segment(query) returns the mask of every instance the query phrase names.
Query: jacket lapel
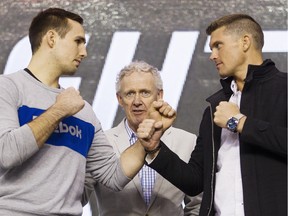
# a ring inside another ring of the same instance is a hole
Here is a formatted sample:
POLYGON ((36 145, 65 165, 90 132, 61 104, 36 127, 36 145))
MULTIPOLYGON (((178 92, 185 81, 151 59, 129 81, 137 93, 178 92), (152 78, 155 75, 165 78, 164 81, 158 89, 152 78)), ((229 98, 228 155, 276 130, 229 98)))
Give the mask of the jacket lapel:
MULTIPOLYGON (((151 198, 149 207, 150 206, 152 205, 152 204, 156 199, 158 195, 160 189, 163 183, 164 178, 159 174, 156 171, 156 177, 154 187, 152 191, 152 195, 151 198)), ((162 141, 167 144, 167 143, 171 144, 169 146, 169 148, 173 149, 173 144, 172 146, 171 142, 167 142, 166 140, 168 140, 170 135, 171 135, 171 127, 168 129, 167 129, 161 138, 162 141)))
MULTIPOLYGON (((124 151, 130 146, 129 138, 127 133, 126 130, 124 120, 122 120, 119 125, 115 128, 115 131, 113 131, 113 140, 115 147, 116 145, 117 152, 119 155, 124 151)), ((144 203, 144 198, 142 190, 142 188, 140 180, 138 173, 132 180, 133 183, 139 193, 139 194, 143 200, 144 203)))

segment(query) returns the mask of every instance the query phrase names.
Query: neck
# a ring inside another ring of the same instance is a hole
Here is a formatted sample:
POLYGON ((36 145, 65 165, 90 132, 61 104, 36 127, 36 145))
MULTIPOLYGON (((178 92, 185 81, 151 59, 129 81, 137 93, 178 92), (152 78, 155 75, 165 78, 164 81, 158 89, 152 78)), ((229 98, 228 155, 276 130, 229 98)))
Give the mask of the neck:
POLYGON ((241 68, 237 68, 240 70, 234 75, 234 79, 237 85, 238 90, 241 91, 242 91, 245 83, 246 75, 247 77, 248 67, 250 65, 260 65, 263 63, 263 59, 261 53, 254 51, 256 52, 250 53, 248 54, 245 62, 244 65, 243 63, 241 68))
POLYGON ((54 68, 49 64, 47 64, 47 60, 43 62, 41 59, 38 59, 33 57, 30 62, 27 68, 31 71, 31 72, 39 81, 48 86, 54 88, 59 88, 59 74, 54 72, 58 70, 54 68))
POLYGON ((237 85, 237 89, 242 92, 242 91, 244 87, 245 81, 243 80, 239 80, 235 79, 235 81, 237 85))

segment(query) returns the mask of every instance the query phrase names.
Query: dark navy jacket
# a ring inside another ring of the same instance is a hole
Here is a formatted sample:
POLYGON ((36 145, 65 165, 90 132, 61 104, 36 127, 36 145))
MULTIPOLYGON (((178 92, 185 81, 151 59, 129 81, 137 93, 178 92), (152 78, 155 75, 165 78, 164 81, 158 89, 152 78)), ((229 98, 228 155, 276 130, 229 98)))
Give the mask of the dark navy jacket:
MULTIPOLYGON (((242 132, 239 136, 240 144, 240 155, 244 205, 245 216, 287 216, 287 73, 283 73, 279 71, 271 60, 265 60, 261 66, 249 65, 244 87, 242 93, 240 111, 247 116, 242 132)), ((223 88, 207 99, 210 104, 205 111, 200 126, 197 144, 188 165, 182 161, 162 143, 162 147, 158 155, 150 165, 155 170, 188 195, 196 195, 203 191, 203 197, 201 206, 200 215, 214 215, 214 202, 215 179, 217 156, 220 147, 221 129, 213 123, 213 114, 220 101, 228 101, 232 93, 230 86, 233 77, 222 80, 220 80, 223 88)), ((181 140, 179 140, 179 148, 181 148, 181 140)))

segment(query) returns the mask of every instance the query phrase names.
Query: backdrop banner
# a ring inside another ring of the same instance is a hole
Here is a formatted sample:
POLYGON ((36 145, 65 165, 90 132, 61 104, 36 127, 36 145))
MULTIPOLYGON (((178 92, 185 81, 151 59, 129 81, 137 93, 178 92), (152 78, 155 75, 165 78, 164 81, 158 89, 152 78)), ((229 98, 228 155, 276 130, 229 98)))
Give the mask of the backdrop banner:
POLYGON ((91 103, 96 114, 100 120, 104 130, 112 127, 120 122, 123 117, 124 113, 119 107, 115 94, 115 86, 116 74, 126 65, 135 60, 143 60, 155 66, 160 70, 164 83, 164 99, 170 103, 178 112, 175 126, 197 134, 203 110, 208 105, 205 100, 208 96, 220 88, 219 77, 214 64, 209 60, 210 50, 208 44, 209 39, 205 32, 207 25, 213 20, 226 14, 235 13, 246 13, 255 18, 263 28, 265 36, 265 44, 263 50, 264 58, 272 59, 281 71, 287 71, 288 36, 287 23, 287 0, 210 0, 199 1, 193 0, 147 0, 143 1, 117 0, 47 0, 43 1, 35 0, 0 0, 0 45, 1 49, 0 62, 0 74, 12 73, 27 66, 31 57, 31 52, 28 36, 28 29, 33 17, 41 10, 51 7, 60 7, 80 14, 84 19, 84 25, 86 33, 88 57, 82 62, 76 74, 72 77, 62 77, 60 81, 63 87, 73 86, 79 89, 84 99, 91 103))

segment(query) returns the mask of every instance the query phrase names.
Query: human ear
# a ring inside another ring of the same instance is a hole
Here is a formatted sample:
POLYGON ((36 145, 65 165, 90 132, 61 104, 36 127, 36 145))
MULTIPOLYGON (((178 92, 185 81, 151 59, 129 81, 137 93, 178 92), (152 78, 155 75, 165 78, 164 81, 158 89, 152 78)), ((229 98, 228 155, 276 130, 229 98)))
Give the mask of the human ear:
POLYGON ((158 90, 157 99, 163 99, 163 90, 158 90))
POLYGON ((46 40, 49 47, 52 48, 54 47, 56 40, 56 32, 52 30, 49 30, 46 34, 46 40))
POLYGON ((244 52, 248 51, 251 45, 251 35, 246 35, 248 34, 244 35, 242 40, 243 44, 243 50, 244 52))
POLYGON ((121 95, 119 94, 121 93, 116 93, 116 95, 118 102, 121 107, 123 107, 123 100, 121 95))

